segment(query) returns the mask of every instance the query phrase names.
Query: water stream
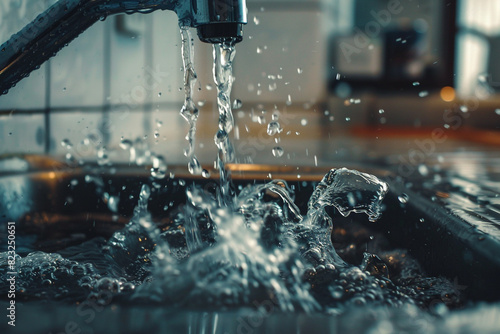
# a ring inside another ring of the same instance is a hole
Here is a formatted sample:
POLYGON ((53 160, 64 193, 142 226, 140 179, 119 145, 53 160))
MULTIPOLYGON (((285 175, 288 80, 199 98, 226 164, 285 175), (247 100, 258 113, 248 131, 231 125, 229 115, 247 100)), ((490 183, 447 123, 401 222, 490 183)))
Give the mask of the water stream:
POLYGON ((190 127, 186 139, 189 145, 185 152, 185 156, 189 159, 188 165, 188 169, 191 174, 196 175, 202 173, 202 169, 200 164, 194 153, 195 144, 196 126, 199 114, 199 111, 193 99, 193 89, 197 79, 197 76, 194 68, 192 58, 193 60, 194 48, 189 27, 181 27, 181 45, 184 74, 184 85, 185 99, 184 104, 180 112, 182 116, 188 123, 190 127))

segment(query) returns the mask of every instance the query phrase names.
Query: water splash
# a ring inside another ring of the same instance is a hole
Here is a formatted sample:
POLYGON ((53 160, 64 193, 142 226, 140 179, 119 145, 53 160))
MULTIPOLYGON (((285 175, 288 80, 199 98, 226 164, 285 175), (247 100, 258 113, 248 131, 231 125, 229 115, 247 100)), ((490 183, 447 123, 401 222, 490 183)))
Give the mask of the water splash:
POLYGON ((199 112, 193 99, 193 89, 197 79, 197 75, 192 62, 194 51, 191 35, 189 27, 181 27, 181 44, 184 73, 184 87, 185 99, 184 104, 180 112, 182 116, 188 123, 190 127, 186 138, 188 142, 188 147, 185 152, 185 156, 189 158, 188 170, 191 174, 196 175, 201 174, 202 170, 200 163, 194 153, 196 128, 199 112))
POLYGON ((384 182, 372 175, 344 168, 333 169, 328 172, 316 188, 308 203, 309 212, 316 214, 324 214, 324 208, 327 206, 333 206, 344 216, 348 216, 351 212, 360 213, 366 213, 370 221, 374 222, 380 217, 382 208, 381 203, 388 190, 388 185, 384 182))
MULTIPOLYGON (((294 202, 294 193, 285 181, 277 180, 261 185, 247 185, 233 200, 233 208, 221 204, 216 195, 194 185, 187 189, 187 203, 172 220, 184 231, 179 235, 179 229, 171 228, 160 234, 153 232, 156 245, 168 244, 155 252, 153 280, 137 288, 136 298, 151 298, 152 290, 159 301, 182 305, 206 307, 210 305, 223 306, 242 306, 269 301, 284 311, 302 310, 310 313, 321 308, 302 275, 309 267, 327 270, 320 275, 336 272, 337 268, 347 268, 346 263, 337 255, 330 239, 332 223, 330 218, 324 211, 325 206, 335 206, 341 208, 341 213, 364 212, 374 218, 380 215, 380 203, 387 190, 387 185, 373 176, 345 169, 330 171, 319 185, 311 198, 307 215, 303 217, 294 202), (368 196, 363 204, 352 203, 347 198, 350 191, 359 191, 368 196), (181 257, 174 257, 171 245, 183 243, 173 239, 184 240, 186 250, 181 257), (332 187, 339 187, 336 192, 332 187)), ((142 196, 133 221, 141 223, 141 228, 151 228, 151 224, 145 226, 145 201, 142 196)), ((366 275, 360 271, 350 274, 367 280, 366 275)))

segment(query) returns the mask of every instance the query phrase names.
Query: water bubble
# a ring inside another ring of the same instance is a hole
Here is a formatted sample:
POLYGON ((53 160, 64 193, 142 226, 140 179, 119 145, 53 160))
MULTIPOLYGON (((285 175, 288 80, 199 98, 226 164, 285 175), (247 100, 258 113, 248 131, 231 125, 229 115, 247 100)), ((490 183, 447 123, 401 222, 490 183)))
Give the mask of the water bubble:
POLYGON ((404 204, 408 203, 409 199, 409 196, 405 193, 404 193, 398 196, 398 198, 399 202, 403 204, 404 204))
POLYGON ((334 287, 330 287, 329 289, 332 297, 337 300, 342 299, 342 298, 344 295, 344 288, 341 286, 336 286, 334 287))
POLYGON ((213 90, 213 85, 211 84, 207 84, 206 87, 207 90, 209 91, 213 90))
POLYGON ((299 67, 298 69, 297 67, 297 72, 298 74, 302 74, 303 73, 303 69, 299 67))
POLYGON ((384 114, 385 110, 383 109, 379 109, 379 114, 384 114))
POLYGON ((156 120, 156 125, 158 128, 162 127, 163 123, 162 121, 158 120, 156 120))
POLYGON ((284 153, 284 151, 282 147, 277 146, 272 149, 272 154, 276 157, 282 157, 284 153))
POLYGON ((155 139, 159 138, 160 134, 159 135, 159 131, 156 130, 154 133, 154 138, 157 138, 155 139))
POLYGON ((429 92, 427 91, 423 91, 419 93, 419 97, 427 97, 429 94, 429 92))
POLYGON ((280 124, 276 121, 273 121, 269 123, 267 129, 267 133, 269 136, 273 136, 282 131, 280 124))
POLYGON ((415 86, 419 86, 420 84, 420 82, 416 81, 412 83, 414 87, 415 86))
POLYGON ((308 124, 308 120, 304 118, 300 120, 300 122, 302 126, 306 126, 308 124))
POLYGON ((258 123, 260 124, 264 124, 266 123, 265 116, 263 115, 259 115, 257 118, 258 123))
POLYGON ((158 94, 158 97, 161 97, 162 95, 162 93, 160 91, 158 94))
POLYGON ((259 25, 260 23, 260 21, 258 17, 256 16, 254 16, 253 20, 255 24, 255 25, 259 25))

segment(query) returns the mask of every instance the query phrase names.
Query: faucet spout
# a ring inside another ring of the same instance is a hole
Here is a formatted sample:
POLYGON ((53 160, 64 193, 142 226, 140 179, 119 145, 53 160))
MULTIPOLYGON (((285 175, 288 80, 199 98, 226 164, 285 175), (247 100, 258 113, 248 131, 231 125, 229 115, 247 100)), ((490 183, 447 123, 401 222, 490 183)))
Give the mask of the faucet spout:
POLYGON ((170 10, 175 11, 179 19, 179 25, 198 28, 198 35, 202 41, 210 43, 219 43, 228 39, 236 43, 242 40, 242 25, 247 23, 246 0, 60 0, 52 6, 7 41, 0 46, 0 95, 5 94, 22 79, 28 75, 96 22, 104 19, 109 15, 121 13, 148 13, 158 10, 170 10))

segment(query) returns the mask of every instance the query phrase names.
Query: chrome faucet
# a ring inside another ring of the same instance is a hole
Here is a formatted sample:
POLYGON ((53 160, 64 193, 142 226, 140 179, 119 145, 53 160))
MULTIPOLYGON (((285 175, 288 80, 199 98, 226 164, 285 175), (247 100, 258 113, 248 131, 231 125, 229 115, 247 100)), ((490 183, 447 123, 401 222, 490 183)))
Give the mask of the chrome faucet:
POLYGON ((15 84, 28 75, 93 24, 99 20, 103 20, 109 15, 121 13, 148 13, 158 10, 173 10, 178 16, 180 26, 196 27, 201 41, 209 43, 219 43, 229 39, 235 43, 242 41, 242 25, 247 23, 246 0, 60 0, 52 6, 7 41, 0 46, 0 95, 6 94, 15 84))

